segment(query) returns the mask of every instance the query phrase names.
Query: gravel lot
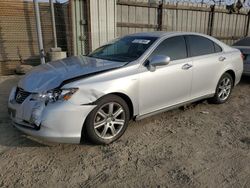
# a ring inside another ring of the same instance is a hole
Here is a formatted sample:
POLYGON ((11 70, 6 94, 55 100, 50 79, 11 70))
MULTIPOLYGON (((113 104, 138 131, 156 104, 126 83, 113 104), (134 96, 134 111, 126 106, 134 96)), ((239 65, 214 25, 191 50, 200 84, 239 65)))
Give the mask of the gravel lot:
POLYGON ((229 102, 222 105, 215 105, 209 104, 205 101, 191 105, 184 109, 177 109, 136 122, 131 122, 124 136, 116 142, 107 146, 95 146, 88 143, 77 145, 46 143, 24 135, 12 127, 7 112, 7 99, 11 87, 21 78, 17 76, 0 77, 0 187, 67 187, 71 186, 78 187, 235 187, 250 187, 250 78, 244 78, 234 90, 229 102))

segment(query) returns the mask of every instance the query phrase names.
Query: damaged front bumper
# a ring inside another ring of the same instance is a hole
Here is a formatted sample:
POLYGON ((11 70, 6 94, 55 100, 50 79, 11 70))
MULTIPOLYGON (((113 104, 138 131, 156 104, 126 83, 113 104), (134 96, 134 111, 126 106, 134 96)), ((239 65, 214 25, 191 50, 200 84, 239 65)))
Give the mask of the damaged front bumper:
POLYGON ((87 116, 93 109, 96 105, 78 105, 74 104, 69 101, 60 101, 49 103, 45 106, 44 102, 32 100, 30 95, 20 104, 15 101, 15 93, 16 89, 14 88, 11 93, 8 104, 9 112, 14 126, 23 132, 32 136, 39 137, 46 140, 54 142, 65 143, 79 143, 81 138, 81 133, 84 122, 87 116))

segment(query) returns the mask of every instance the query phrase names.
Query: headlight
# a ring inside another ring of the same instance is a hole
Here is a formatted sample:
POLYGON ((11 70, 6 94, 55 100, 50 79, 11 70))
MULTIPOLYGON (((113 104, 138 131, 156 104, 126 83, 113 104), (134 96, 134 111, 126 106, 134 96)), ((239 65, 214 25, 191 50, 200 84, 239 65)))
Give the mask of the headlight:
POLYGON ((62 89, 58 99, 67 100, 69 100, 76 91, 78 91, 78 88, 70 88, 66 89, 62 89))
POLYGON ((57 89, 51 90, 45 93, 41 93, 33 94, 32 97, 33 100, 42 101, 46 102, 46 103, 50 102, 54 102, 58 100, 69 100, 72 96, 78 89, 79 88, 68 88, 64 89, 57 89))

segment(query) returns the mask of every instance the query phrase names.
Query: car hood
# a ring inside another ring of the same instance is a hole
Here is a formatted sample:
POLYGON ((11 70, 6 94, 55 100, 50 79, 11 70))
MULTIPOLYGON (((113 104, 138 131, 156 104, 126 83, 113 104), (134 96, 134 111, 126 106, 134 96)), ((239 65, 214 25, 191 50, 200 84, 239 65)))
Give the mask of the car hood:
POLYGON ((76 78, 83 76, 84 77, 105 71, 124 66, 127 62, 121 62, 111 61, 99 59, 83 56, 75 56, 63 59, 37 66, 32 71, 28 73, 19 81, 18 86, 26 91, 36 93, 40 92, 44 92, 55 88, 61 85, 64 81, 76 78))

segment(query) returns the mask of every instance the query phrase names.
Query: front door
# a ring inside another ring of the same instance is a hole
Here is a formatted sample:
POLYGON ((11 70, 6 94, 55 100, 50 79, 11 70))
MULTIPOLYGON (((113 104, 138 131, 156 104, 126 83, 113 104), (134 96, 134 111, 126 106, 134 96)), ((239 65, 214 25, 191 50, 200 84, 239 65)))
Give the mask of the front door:
POLYGON ((140 74, 139 95, 139 103, 140 115, 145 115, 151 112, 159 110, 190 100, 190 93, 192 82, 192 63, 191 58, 187 58, 187 53, 185 40, 183 36, 177 36, 165 39, 152 53, 148 59, 149 60, 156 55, 164 55, 169 56, 171 60, 168 65, 160 66, 156 67, 156 71, 151 71, 145 66, 143 66, 140 74))

